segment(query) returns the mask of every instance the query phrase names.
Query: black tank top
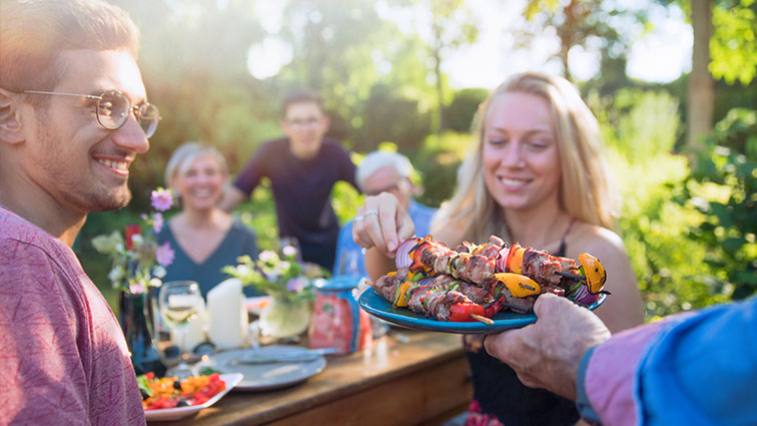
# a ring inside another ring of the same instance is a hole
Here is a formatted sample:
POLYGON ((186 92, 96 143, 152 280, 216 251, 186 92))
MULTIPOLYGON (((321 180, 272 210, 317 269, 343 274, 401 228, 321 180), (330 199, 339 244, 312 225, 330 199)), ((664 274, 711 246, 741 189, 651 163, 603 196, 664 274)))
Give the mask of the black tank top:
MULTIPOLYGON (((469 363, 474 393, 473 397, 479 404, 482 413, 495 417, 506 426, 549 426, 574 425, 580 418, 574 402, 542 389, 536 389, 527 387, 520 382, 515 372, 507 365, 495 358, 490 356, 480 345, 472 345, 479 346, 476 350, 466 350, 466 356, 469 363)), ((566 237, 573 225, 572 221, 564 234, 555 256, 565 256, 566 250, 566 237)))

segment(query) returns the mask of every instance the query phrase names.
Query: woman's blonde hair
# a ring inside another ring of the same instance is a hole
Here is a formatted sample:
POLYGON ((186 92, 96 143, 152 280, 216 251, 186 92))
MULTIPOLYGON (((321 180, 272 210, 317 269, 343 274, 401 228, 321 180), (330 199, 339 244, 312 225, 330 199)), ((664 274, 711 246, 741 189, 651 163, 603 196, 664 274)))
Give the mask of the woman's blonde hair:
POLYGON ((469 151, 458 171, 458 184, 454 196, 442 205, 432 224, 432 233, 450 226, 463 230, 462 239, 470 241, 483 241, 493 234, 509 239, 510 235, 502 214, 502 209, 490 194, 484 181, 483 154, 485 121, 492 99, 501 94, 514 92, 530 94, 546 100, 549 106, 559 153, 561 176, 558 198, 560 207, 573 218, 594 225, 610 228, 614 226, 614 201, 604 160, 601 151, 601 140, 598 122, 581 98, 576 88, 564 78, 534 72, 527 72, 513 77, 499 86, 477 110, 475 126, 478 140, 474 148, 469 151))
POLYGON ((224 157, 215 147, 197 142, 188 142, 183 144, 175 150, 167 164, 165 172, 165 183, 168 187, 173 189, 174 182, 177 176, 186 172, 189 168, 195 159, 203 155, 210 155, 214 157, 218 163, 221 170, 224 175, 228 175, 228 167, 224 157))

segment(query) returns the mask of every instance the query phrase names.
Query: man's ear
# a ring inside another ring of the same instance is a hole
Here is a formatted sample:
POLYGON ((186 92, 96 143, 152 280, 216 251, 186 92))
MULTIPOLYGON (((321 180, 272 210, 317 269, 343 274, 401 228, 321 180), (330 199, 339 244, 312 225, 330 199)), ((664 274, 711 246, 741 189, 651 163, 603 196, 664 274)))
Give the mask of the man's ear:
POLYGON ((24 140, 21 122, 17 109, 18 103, 14 101, 14 94, 4 89, 0 88, 0 143, 18 144, 24 140))

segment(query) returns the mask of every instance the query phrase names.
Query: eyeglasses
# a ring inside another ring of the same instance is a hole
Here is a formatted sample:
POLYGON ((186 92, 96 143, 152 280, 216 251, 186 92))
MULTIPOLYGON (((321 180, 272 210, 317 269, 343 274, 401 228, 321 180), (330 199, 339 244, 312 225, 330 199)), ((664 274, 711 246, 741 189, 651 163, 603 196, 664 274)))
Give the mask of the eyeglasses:
POLYGON ((113 130, 117 130, 123 126, 132 112, 139 123, 146 137, 149 138, 155 134, 160 118, 158 107, 146 102, 139 105, 132 105, 128 97, 118 90, 112 90, 106 91, 99 95, 91 95, 61 92, 38 91, 32 90, 26 90, 22 93, 31 94, 67 96, 81 97, 95 101, 96 119, 99 125, 106 129, 113 130))
POLYGON ((304 119, 291 119, 287 120, 287 124, 294 127, 308 127, 316 125, 320 122, 320 118, 316 117, 308 117, 304 119))
POLYGON ((396 183, 382 188, 377 190, 369 191, 364 191, 364 195, 367 196, 375 196, 380 194, 384 192, 393 192, 397 191, 400 187, 402 181, 400 181, 396 183))

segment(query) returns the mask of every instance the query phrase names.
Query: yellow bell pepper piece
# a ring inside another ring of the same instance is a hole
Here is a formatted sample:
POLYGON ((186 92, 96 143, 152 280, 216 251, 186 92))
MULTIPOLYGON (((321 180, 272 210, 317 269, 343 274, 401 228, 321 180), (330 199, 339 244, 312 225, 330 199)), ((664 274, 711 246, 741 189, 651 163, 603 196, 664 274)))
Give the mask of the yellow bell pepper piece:
POLYGON ((497 273, 493 275, 497 281, 503 284, 515 298, 523 298, 540 294, 541 292, 541 286, 534 280, 526 276, 514 273, 497 273))
POLYGON ((515 245, 510 249, 515 251, 507 263, 507 266, 510 272, 517 274, 522 274, 523 270, 523 257, 526 250, 522 247, 518 245, 515 245))
POLYGON ((406 281, 399 285, 398 294, 395 303, 394 303, 396 307, 407 307, 409 300, 409 291, 413 283, 410 281, 406 281))
POLYGON ((605 269, 599 260, 595 257, 585 252, 579 254, 578 259, 583 269, 586 279, 588 291, 592 294, 596 294, 602 291, 607 278, 605 269))

